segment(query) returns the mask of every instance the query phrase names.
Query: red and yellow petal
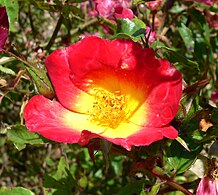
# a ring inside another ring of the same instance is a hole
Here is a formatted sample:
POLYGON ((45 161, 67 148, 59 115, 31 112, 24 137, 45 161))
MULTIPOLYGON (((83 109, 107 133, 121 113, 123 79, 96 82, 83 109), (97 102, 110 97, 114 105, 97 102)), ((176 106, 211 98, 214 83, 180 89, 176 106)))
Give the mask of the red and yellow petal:
POLYGON ((141 128, 131 123, 123 123, 115 129, 98 125, 90 121, 90 116, 86 114, 81 114, 69 111, 62 106, 59 102, 50 100, 41 95, 37 95, 32 97, 25 108, 24 112, 24 116, 27 128, 31 131, 39 133, 49 139, 60 142, 74 143, 77 142, 80 135, 83 130, 87 130, 93 133, 104 136, 114 138, 118 137, 123 138, 127 137, 132 134, 138 131, 141 128), (126 129, 130 129, 127 132, 126 129))
MULTIPOLYGON (((36 132, 51 140, 59 142, 72 143, 79 143, 83 145, 87 143, 91 139, 97 137, 101 137, 113 143, 121 145, 130 151, 132 145, 138 146, 141 145, 148 145, 153 142, 161 139, 167 134, 163 133, 173 127, 155 128, 145 128, 134 124, 130 122, 122 122, 118 127, 114 129, 100 126, 90 122, 88 115, 75 113, 70 111, 66 109, 60 104, 56 101, 51 101, 40 95, 35 95, 29 102, 25 108, 24 116, 26 123, 27 128, 31 131, 36 132)), ((175 136, 166 136, 171 138, 175 138, 175 136)), ((175 129, 174 135, 176 135, 176 131, 175 129)))
POLYGON ((47 57, 46 62, 45 60, 47 70, 50 78, 52 82, 54 88, 58 99, 63 106, 70 110, 81 113, 85 113, 87 112, 87 108, 91 105, 93 101, 93 97, 78 88, 78 87, 74 86, 74 85, 70 79, 70 71, 68 61, 68 54, 67 49, 62 49, 64 50, 57 50, 47 57))

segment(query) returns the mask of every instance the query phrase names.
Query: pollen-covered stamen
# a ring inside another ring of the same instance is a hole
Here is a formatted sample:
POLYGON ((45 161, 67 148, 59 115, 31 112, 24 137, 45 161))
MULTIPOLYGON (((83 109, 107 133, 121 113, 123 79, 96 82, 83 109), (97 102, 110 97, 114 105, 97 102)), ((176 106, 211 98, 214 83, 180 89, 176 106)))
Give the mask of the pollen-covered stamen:
POLYGON ((89 111, 90 117, 91 122, 96 123, 101 126, 113 128, 115 128, 124 120, 125 120, 127 112, 127 98, 126 96, 121 94, 120 91, 116 91, 115 93, 111 93, 102 89, 95 89, 94 92, 95 100, 93 104, 93 108, 89 111))

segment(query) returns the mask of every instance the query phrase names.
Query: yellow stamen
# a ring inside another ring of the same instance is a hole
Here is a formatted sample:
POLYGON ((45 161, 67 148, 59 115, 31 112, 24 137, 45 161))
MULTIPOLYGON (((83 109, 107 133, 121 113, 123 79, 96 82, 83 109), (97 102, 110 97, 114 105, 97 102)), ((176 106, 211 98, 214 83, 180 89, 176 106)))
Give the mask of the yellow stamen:
POLYGON ((93 108, 89 111, 90 117, 90 121, 94 123, 96 123, 101 126, 113 128, 115 129, 120 123, 126 119, 127 109, 127 98, 124 94, 123 96, 120 91, 116 91, 115 93, 111 93, 102 89, 94 89, 94 94, 95 100, 93 104, 93 108))

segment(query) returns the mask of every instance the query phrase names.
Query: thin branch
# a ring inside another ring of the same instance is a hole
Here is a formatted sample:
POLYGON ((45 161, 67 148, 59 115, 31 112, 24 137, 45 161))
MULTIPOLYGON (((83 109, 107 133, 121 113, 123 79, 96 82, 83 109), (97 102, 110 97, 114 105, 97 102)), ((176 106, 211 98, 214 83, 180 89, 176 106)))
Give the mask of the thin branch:
POLYGON ((54 31, 50 40, 49 41, 49 42, 45 48, 45 50, 49 51, 48 50, 50 49, 54 42, 56 38, 62 24, 64 18, 65 17, 61 14, 59 18, 54 31))
POLYGON ((79 27, 73 30, 71 35, 73 35, 77 33, 78 33, 78 32, 83 30, 89 26, 90 26, 96 23, 97 21, 98 23, 98 19, 96 18, 93 19, 81 25, 79 25, 79 27))
POLYGON ((158 177, 162 180, 165 180, 167 184, 180 191, 187 195, 193 195, 193 193, 192 193, 186 189, 182 186, 177 183, 167 176, 165 175, 160 174, 157 170, 154 169, 150 171, 152 174, 158 177))
POLYGON ((35 38, 37 34, 36 30, 34 26, 31 12, 31 8, 29 7, 32 5, 29 5, 28 10, 28 14, 29 18, 28 16, 30 23, 30 24, 32 31, 34 39, 35 38))

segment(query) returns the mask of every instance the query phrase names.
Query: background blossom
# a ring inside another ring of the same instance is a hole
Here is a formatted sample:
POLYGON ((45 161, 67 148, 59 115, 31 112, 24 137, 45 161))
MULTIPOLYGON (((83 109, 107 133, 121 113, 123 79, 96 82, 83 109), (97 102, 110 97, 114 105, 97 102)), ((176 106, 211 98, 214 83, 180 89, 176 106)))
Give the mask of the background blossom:
POLYGON ((0 53, 2 48, 3 48, 8 37, 9 30, 9 26, 8 17, 6 12, 6 8, 4 7, 0 7, 0 53))

